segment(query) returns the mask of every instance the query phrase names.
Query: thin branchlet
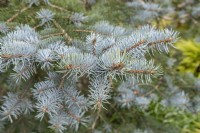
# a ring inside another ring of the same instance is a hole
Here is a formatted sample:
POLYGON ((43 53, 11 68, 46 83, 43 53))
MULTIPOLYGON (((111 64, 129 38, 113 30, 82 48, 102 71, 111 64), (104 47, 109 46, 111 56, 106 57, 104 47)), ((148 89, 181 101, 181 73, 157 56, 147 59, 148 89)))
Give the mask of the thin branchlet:
POLYGON ((128 70, 126 71, 130 73, 141 74, 155 74, 157 72, 154 70, 128 70))
POLYGON ((126 52, 128 52, 135 48, 136 48, 146 43, 148 41, 143 40, 139 42, 130 47, 126 49, 126 52))
POLYGON ((148 46, 156 45, 156 44, 169 43, 173 41, 174 39, 170 37, 171 38, 163 39, 164 40, 159 40, 152 42, 148 43, 148 46))
POLYGON ((111 66, 111 71, 114 70, 122 70, 120 69, 124 68, 125 64, 122 62, 118 62, 120 63, 114 64, 111 66))

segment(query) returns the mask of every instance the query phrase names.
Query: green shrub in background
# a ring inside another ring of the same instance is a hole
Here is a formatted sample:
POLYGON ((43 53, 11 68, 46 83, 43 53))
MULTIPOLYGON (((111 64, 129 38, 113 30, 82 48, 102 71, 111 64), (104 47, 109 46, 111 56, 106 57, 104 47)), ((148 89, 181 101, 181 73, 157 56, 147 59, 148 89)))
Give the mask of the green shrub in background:
POLYGON ((192 40, 182 40, 180 41, 176 44, 176 45, 178 49, 182 52, 183 56, 181 60, 179 70, 183 72, 190 72, 197 76, 199 76, 200 70, 200 43, 192 40))

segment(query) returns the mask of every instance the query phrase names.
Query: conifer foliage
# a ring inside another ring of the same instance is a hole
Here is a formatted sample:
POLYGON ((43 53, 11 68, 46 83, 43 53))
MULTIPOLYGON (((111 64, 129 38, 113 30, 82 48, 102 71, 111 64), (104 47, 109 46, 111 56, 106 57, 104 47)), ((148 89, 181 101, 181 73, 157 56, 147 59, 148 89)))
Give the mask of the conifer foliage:
MULTIPOLYGON (((27 11, 36 6, 41 7, 39 11, 35 13, 35 18, 38 22, 38 25, 34 27, 27 24, 18 25, 14 28, 9 28, 8 22, 0 22, 0 31, 2 35, 0 39, 0 74, 9 73, 8 81, 12 84, 10 89, 4 97, 3 95, 3 100, 0 111, 2 120, 11 122, 11 123, 23 115, 30 114, 35 116, 40 122, 48 120, 49 128, 61 133, 70 128, 77 131, 81 125, 88 126, 94 131, 98 119, 102 110, 109 110, 109 104, 117 103, 120 107, 129 108, 135 106, 142 110, 147 109, 149 104, 158 98, 155 94, 146 96, 144 91, 138 85, 139 83, 146 84, 151 83, 154 78, 163 74, 162 66, 155 61, 153 57, 157 53, 161 54, 168 53, 173 45, 179 37, 177 32, 171 29, 159 29, 149 25, 145 25, 134 29, 130 29, 120 26, 114 25, 104 20, 95 23, 86 29, 77 30, 75 31, 84 33, 78 39, 70 35, 56 20, 57 16, 55 10, 71 13, 69 19, 73 26, 79 29, 90 18, 82 13, 72 12, 58 6, 47 0, 28 0, 27 11), (84 87, 84 91, 79 85, 80 81, 85 80, 89 82, 84 87), (96 119, 91 117, 92 112, 97 112, 96 119), (122 83, 118 87, 114 86, 114 82, 122 83), (46 10, 42 5, 48 6, 46 10)), ((124 5, 144 9, 146 11, 138 11, 138 18, 144 14, 156 17, 161 8, 156 4, 149 4, 133 2, 129 2, 124 5)), ((179 107, 188 103, 187 95, 183 92, 177 92, 174 97, 162 101, 163 105, 169 106, 170 104, 179 107)), ((90 6, 95 4, 96 0, 86 0, 90 6)), ((109 131, 109 124, 104 127, 109 131)))

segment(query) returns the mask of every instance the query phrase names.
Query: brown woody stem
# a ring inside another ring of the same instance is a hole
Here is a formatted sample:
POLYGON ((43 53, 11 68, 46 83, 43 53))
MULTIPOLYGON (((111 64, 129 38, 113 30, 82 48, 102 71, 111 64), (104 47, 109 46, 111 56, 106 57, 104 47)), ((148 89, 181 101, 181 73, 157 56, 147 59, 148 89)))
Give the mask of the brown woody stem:
POLYGON ((127 72, 131 73, 135 73, 146 74, 155 74, 157 72, 154 70, 128 70, 127 72))
POLYGON ((12 21, 20 15, 18 14, 20 14, 28 9, 29 9, 28 5, 27 7, 22 8, 20 11, 15 14, 5 22, 8 23, 12 21))
POLYGON ((61 27, 59 23, 56 22, 58 21, 53 20, 54 25, 60 30, 62 34, 64 34, 65 39, 70 42, 72 42, 73 39, 67 34, 65 30, 61 27))

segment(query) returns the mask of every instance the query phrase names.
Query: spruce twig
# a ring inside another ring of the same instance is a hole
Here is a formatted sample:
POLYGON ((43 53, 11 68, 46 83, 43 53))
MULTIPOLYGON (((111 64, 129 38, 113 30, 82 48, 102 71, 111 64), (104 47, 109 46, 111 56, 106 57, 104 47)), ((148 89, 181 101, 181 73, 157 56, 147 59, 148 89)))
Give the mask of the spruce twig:
POLYGON ((23 8, 21 10, 15 14, 10 18, 5 22, 8 23, 9 23, 19 16, 19 15, 29 9, 29 7, 27 6, 23 8))
POLYGON ((64 8, 54 4, 51 3, 47 4, 51 7, 61 11, 70 12, 70 11, 64 8))
POLYGON ((50 37, 55 36, 63 35, 63 33, 52 33, 54 34, 50 34, 42 36, 42 39, 45 39, 50 37))
POLYGON ((94 121, 91 128, 92 130, 93 131, 94 131, 96 124, 100 116, 101 109, 101 105, 98 104, 98 111, 94 121))
POLYGON ((53 20, 54 25, 60 30, 62 34, 64 34, 65 39, 69 42, 72 42, 73 39, 67 34, 69 33, 66 33, 65 28, 64 30, 61 26, 57 21, 53 20))

